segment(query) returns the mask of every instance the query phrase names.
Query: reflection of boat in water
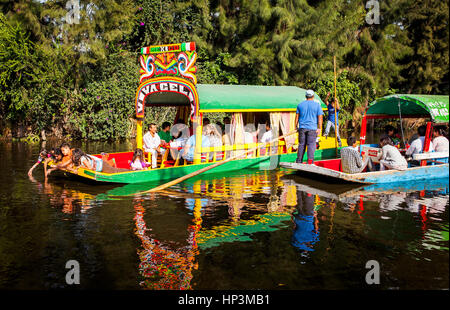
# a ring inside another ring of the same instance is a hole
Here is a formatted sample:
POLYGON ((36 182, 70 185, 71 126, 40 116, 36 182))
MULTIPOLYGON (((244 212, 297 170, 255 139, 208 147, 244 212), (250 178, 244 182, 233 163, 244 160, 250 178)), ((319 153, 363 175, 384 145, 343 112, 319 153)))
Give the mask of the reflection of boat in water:
POLYGON ((315 182, 314 186, 302 184, 305 179, 300 179, 294 175, 288 175, 283 178, 283 181, 290 185, 294 185, 300 190, 319 195, 319 196, 338 200, 350 197, 373 194, 385 194, 408 193, 422 191, 427 191, 445 195, 449 193, 449 179, 441 179, 419 180, 413 182, 409 182, 383 183, 360 186, 338 185, 331 189, 328 184, 320 183, 315 182))

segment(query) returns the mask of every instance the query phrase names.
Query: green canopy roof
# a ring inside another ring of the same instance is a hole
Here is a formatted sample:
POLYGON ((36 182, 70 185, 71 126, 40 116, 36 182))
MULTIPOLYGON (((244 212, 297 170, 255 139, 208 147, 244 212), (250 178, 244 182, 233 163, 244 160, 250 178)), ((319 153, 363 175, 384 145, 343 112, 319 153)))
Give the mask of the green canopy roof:
MULTIPOLYGON (((306 99, 305 96, 306 90, 295 86, 266 86, 244 85, 231 85, 209 84, 197 84, 197 89, 199 96, 199 112, 218 112, 259 111, 296 111, 298 103, 306 99)), ((314 99, 321 104, 323 110, 326 106, 317 94, 314 99)))
POLYGON ((370 104, 366 112, 367 115, 388 115, 397 116, 401 113, 402 116, 431 117, 432 121, 438 123, 449 123, 449 96, 437 95, 423 95, 401 94, 387 96, 377 99, 370 104))

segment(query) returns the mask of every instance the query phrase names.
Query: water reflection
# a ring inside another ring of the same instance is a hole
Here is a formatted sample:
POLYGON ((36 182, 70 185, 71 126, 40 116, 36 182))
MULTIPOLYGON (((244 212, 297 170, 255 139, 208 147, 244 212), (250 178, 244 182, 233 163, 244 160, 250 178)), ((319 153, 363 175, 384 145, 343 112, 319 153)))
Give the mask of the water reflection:
POLYGON ((33 176, 29 176, 29 180, 35 185, 38 193, 48 196, 51 206, 56 208, 62 212, 66 214, 79 213, 84 213, 93 207, 95 200, 95 195, 78 190, 65 187, 65 186, 50 182, 46 179, 42 182, 37 181, 33 176))
POLYGON ((197 264, 194 257, 198 254, 196 239, 197 234, 201 227, 201 219, 198 213, 199 205, 194 206, 194 219, 192 224, 187 228, 189 235, 187 242, 187 246, 174 249, 155 238, 150 237, 148 233, 151 229, 148 228, 144 218, 145 209, 142 205, 143 201, 142 197, 135 197, 133 202, 136 213, 134 218, 136 226, 135 233, 142 243, 142 249, 137 251, 140 260, 139 271, 144 280, 140 282, 141 287, 147 289, 184 290, 191 289, 192 270, 197 268, 197 264))
POLYGON ((294 230, 292 238, 292 245, 302 250, 309 251, 313 251, 313 245, 318 241, 319 237, 319 227, 318 223, 317 212, 314 207, 314 203, 315 197, 311 194, 304 192, 299 191, 298 196, 298 204, 296 209, 296 213, 294 213, 294 230))
MULTIPOLYGON (((248 174, 234 174, 207 176, 190 180, 159 193, 142 195, 137 193, 155 185, 149 184, 133 184, 117 187, 98 187, 76 183, 70 180, 41 182, 34 179, 29 179, 39 194, 48 198, 49 205, 62 214, 81 213, 92 217, 94 221, 100 221, 95 212, 111 207, 110 202, 119 202, 122 208, 131 208, 133 212, 132 223, 133 236, 139 244, 133 249, 138 261, 134 266, 139 276, 136 281, 142 289, 165 289, 186 290, 205 287, 206 279, 223 274, 229 279, 236 277, 236 282, 254 278, 255 283, 247 287, 256 287, 261 279, 257 280, 249 268, 243 270, 240 278, 232 274, 240 268, 213 266, 219 270, 216 274, 209 272, 215 262, 205 259, 215 255, 227 256, 229 251, 244 251, 249 261, 251 256, 267 260, 274 272, 284 279, 276 283, 288 282, 291 289, 305 288, 309 285, 297 279, 289 280, 292 274, 305 270, 298 266, 310 263, 319 267, 328 266, 329 276, 338 278, 338 282, 344 280, 338 267, 330 267, 332 261, 345 268, 357 268, 361 252, 379 250, 373 255, 382 255, 388 259, 400 253, 412 253, 418 260, 425 251, 448 251, 448 180, 405 186, 383 186, 351 187, 320 185, 300 177, 290 175, 285 171, 256 171, 248 174), (283 253, 283 266, 279 266, 275 255, 272 261, 269 254, 276 249, 283 253), (251 247, 252 253, 245 252, 246 247, 251 247)), ((273 288, 275 284, 267 283, 267 288, 273 288)), ((205 288, 216 289, 217 285, 205 288)), ((105 211, 102 216, 109 216, 105 211)))

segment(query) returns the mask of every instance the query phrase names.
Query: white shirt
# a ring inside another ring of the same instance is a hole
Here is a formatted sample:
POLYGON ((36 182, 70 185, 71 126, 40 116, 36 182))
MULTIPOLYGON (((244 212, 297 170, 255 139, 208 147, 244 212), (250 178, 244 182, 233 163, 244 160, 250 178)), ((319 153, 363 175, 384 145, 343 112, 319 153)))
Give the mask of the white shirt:
POLYGON ((436 152, 448 152, 449 150, 449 141, 446 137, 442 136, 439 136, 433 139, 434 148, 436 152))
POLYGON ((161 142, 161 140, 158 134, 156 132, 154 136, 152 136, 150 132, 148 132, 144 135, 143 139, 144 145, 143 144, 144 150, 144 151, 148 152, 157 149, 161 142))
POLYGON ((263 135, 261 139, 262 144, 263 143, 267 143, 274 139, 273 138, 272 131, 270 130, 268 131, 266 131, 263 135))
POLYGON ((187 139, 188 138, 180 137, 174 140, 175 141, 170 142, 170 147, 175 148, 181 147, 182 149, 185 146, 187 139))
MULTIPOLYGON (((406 152, 406 155, 411 155, 411 156, 415 154, 422 153, 424 144, 425 137, 422 136, 412 142, 410 146, 406 152)), ((433 141, 432 143, 430 140, 429 152, 434 151, 433 141)))
POLYGON ((253 136, 253 134, 249 132, 244 132, 244 143, 246 144, 250 144, 254 143, 253 136))

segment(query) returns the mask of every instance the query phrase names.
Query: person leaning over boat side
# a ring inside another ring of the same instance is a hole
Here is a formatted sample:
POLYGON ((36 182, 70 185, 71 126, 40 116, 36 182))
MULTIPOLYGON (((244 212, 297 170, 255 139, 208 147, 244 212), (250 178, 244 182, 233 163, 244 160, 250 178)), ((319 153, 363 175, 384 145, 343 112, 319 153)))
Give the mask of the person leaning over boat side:
POLYGON ((129 171, 128 169, 120 168, 115 168, 100 158, 84 153, 81 149, 77 148, 72 151, 72 163, 76 166, 68 169, 77 174, 77 167, 83 167, 94 171, 108 173, 115 173, 129 171))
POLYGON ((307 147, 308 164, 312 164, 314 161, 314 155, 316 147, 316 139, 321 131, 323 119, 323 112, 319 103, 319 102, 314 101, 314 92, 311 90, 306 90, 306 100, 298 104, 296 113, 295 124, 297 124, 298 128, 299 143, 296 163, 302 163, 305 151, 305 147, 307 147))
POLYGON ((328 111, 326 127, 324 135, 326 139, 328 135, 331 128, 332 126, 334 130, 336 135, 339 146, 340 148, 342 145, 339 133, 339 114, 340 108, 339 103, 337 98, 333 98, 329 104, 328 100, 329 96, 330 96, 330 92, 329 91, 325 100, 325 103, 327 106, 328 111), (336 117, 336 122, 337 128, 335 125, 335 115, 336 117))
POLYGON ((69 144, 65 142, 61 144, 60 149, 62 156, 61 163, 55 164, 57 165, 53 168, 49 169, 47 172, 47 176, 52 172, 59 169, 60 170, 68 169, 69 171, 73 167, 72 158, 72 151, 75 149, 71 149, 69 144))
POLYGON ((350 136, 347 140, 349 146, 341 149, 341 157, 342 171, 346 173, 359 173, 363 171, 367 167, 369 171, 373 171, 373 166, 371 158, 364 153, 361 158, 358 148, 356 139, 354 136, 350 136))
POLYGON ((151 153, 152 160, 151 161, 152 165, 152 169, 156 168, 157 166, 157 157, 158 153, 161 153, 161 147, 160 149, 161 140, 158 134, 157 133, 157 129, 156 124, 152 123, 149 125, 149 129, 147 133, 143 136, 143 140, 144 144, 143 146, 145 152, 151 153))
POLYGON ((30 176, 31 178, 33 170, 41 163, 43 163, 44 167, 44 175, 46 178, 47 174, 47 168, 46 170, 47 165, 47 161, 48 163, 51 159, 50 157, 50 153, 48 153, 46 149, 42 149, 40 153, 39 154, 37 161, 29 170, 28 172, 28 176, 30 176))
POLYGON ((433 140, 434 150, 437 152, 449 152, 449 140, 444 136, 445 132, 444 128, 441 126, 435 126, 433 130, 433 140))
POLYGON ((392 139, 387 135, 383 135, 380 139, 381 152, 378 157, 380 164, 380 171, 388 170, 392 169, 399 170, 406 170, 408 166, 406 159, 402 156, 399 150, 395 147, 393 145, 392 139))
MULTIPOLYGON (((193 136, 190 136, 181 152, 183 158, 188 161, 192 162, 194 159, 194 153, 196 142, 196 135, 191 135, 193 136)), ((209 138, 206 133, 206 127, 204 127, 202 131, 202 148, 205 148, 210 147, 210 143, 209 138)), ((202 157, 202 161, 204 161, 203 155, 202 157)))

